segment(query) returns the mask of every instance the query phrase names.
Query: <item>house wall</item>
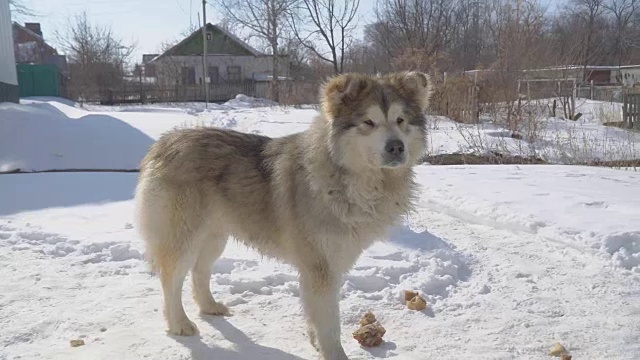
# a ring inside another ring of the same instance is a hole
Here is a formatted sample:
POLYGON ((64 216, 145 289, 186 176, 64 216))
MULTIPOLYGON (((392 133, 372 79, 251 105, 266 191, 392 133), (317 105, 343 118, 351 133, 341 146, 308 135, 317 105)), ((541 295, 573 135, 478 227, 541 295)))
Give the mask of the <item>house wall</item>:
POLYGON ((545 79, 562 80, 577 79, 579 82, 583 77, 583 69, 547 69, 543 70, 527 71, 524 73, 526 79, 545 79))
POLYGON ((17 63, 36 63, 38 64, 51 63, 51 60, 57 56, 57 51, 47 46, 45 42, 42 38, 28 32, 18 26, 13 26, 14 46, 14 50, 17 63))
POLYGON ((630 68, 624 69, 624 68, 620 70, 620 73, 621 81, 624 86, 633 86, 640 83, 640 68, 630 68))
MULTIPOLYGON (((240 66, 241 75, 241 79, 252 79, 259 74, 271 74, 273 69, 273 58, 269 56, 260 57, 250 56, 210 55, 207 58, 207 67, 213 67, 217 65, 221 82, 227 80, 227 69, 231 66, 240 66)), ((181 72, 182 67, 193 67, 195 71, 195 78, 196 84, 201 83, 203 73, 201 56, 167 56, 156 61, 156 70, 159 84, 168 85, 176 84, 176 81, 181 81, 182 77, 181 72)), ((284 58, 279 67, 280 71, 280 76, 288 76, 288 64, 284 58)))
POLYGON ((19 102, 19 95, 14 50, 13 46, 12 27, 10 9, 8 0, 0 0, 0 102, 10 101, 15 102, 19 102))
POLYGON ((611 70, 587 70, 587 75, 585 80, 588 85, 593 81, 594 85, 607 85, 611 83, 612 73, 611 75, 611 70))

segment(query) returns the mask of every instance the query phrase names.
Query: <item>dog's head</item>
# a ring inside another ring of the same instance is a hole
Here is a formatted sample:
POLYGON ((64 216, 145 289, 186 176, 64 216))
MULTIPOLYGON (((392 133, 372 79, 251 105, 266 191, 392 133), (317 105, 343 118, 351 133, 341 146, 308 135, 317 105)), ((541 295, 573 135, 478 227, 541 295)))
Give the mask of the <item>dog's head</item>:
POLYGON ((394 168, 413 166, 421 157, 425 147, 425 111, 429 105, 432 89, 432 85, 428 75, 420 72, 399 72, 374 77, 360 74, 344 74, 334 77, 321 88, 321 96, 322 110, 326 118, 330 123, 330 149, 333 159, 342 166, 353 169, 365 167, 394 168))

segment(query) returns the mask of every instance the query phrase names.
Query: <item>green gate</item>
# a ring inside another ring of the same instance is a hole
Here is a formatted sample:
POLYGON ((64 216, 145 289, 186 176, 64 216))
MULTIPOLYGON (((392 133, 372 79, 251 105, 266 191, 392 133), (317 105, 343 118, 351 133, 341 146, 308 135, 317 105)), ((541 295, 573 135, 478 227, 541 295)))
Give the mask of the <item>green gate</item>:
POLYGON ((18 64, 17 69, 19 92, 20 97, 37 96, 60 96, 59 72, 57 66, 53 64, 18 64))

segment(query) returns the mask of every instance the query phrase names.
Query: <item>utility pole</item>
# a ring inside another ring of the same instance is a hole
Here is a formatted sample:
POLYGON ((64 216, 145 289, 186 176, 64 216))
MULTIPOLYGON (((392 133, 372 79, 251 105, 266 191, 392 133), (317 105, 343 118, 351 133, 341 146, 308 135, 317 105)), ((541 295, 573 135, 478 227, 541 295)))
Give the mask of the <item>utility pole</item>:
POLYGON ((206 0, 202 0, 203 12, 203 25, 202 29, 203 39, 203 54, 202 58, 203 64, 203 72, 202 81, 204 89, 205 101, 205 110, 208 106, 209 96, 209 87, 207 81, 207 30, 206 25, 207 27, 206 16, 206 0))

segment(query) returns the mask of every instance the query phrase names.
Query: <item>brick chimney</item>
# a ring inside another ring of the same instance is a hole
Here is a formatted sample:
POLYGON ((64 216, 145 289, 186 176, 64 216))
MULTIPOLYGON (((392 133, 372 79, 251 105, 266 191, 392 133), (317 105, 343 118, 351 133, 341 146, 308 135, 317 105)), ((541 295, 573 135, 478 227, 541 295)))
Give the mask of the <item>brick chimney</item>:
POLYGON ((25 23, 25 27, 35 33, 42 37, 42 34, 41 27, 40 23, 25 23))

